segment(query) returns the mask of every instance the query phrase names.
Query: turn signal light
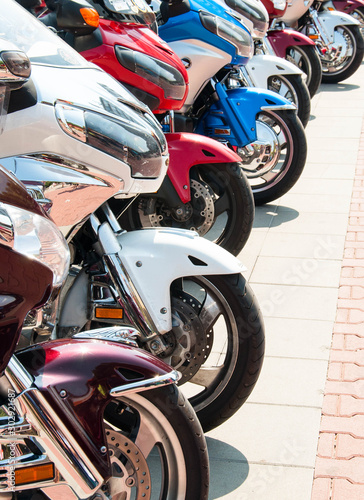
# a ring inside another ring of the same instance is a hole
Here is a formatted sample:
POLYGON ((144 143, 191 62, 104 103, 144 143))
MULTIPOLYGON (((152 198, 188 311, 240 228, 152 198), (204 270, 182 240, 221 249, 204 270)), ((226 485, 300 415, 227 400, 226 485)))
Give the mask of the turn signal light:
POLYGON ((17 486, 49 480, 52 480, 55 476, 54 465, 52 462, 47 464, 39 465, 34 467, 20 468, 15 470, 15 485, 17 486))
POLYGON ((317 40, 319 37, 319 36, 315 34, 315 36, 313 33, 312 35, 308 35, 309 38, 313 40, 317 40))
POLYGON ((99 25, 99 15, 98 13, 95 9, 91 8, 82 8, 81 7, 80 12, 85 22, 90 26, 97 28, 99 25))
POLYGON ((104 308, 96 307, 95 312, 95 317, 99 319, 122 319, 123 317, 123 309, 119 308, 104 308))

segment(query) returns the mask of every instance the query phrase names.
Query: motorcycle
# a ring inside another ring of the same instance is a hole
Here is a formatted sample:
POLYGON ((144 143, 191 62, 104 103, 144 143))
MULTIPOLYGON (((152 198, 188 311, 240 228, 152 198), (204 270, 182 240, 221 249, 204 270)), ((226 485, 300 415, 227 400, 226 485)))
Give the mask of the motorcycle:
POLYGON ((350 15, 359 21, 361 32, 364 37, 364 0, 334 0, 327 5, 327 10, 335 10, 346 13, 350 15))
POLYGON ((285 56, 278 56, 272 51, 267 50, 265 39, 269 24, 269 16, 266 8, 260 0, 225 0, 225 3, 238 14, 242 22, 249 27, 254 39, 254 55, 245 66, 241 67, 242 80, 246 86, 253 86, 268 89, 278 93, 297 105, 297 114, 305 128, 309 120, 311 107, 309 90, 306 84, 306 75, 304 80, 303 78, 304 74, 299 67, 291 62, 284 59, 285 56))
POLYGON ((281 196, 289 190, 298 179, 305 165, 307 150, 307 144, 303 128, 292 105, 275 93, 266 90, 230 85, 235 76, 240 79, 240 67, 247 62, 246 34, 240 22, 236 20, 236 12, 208 0, 193 0, 188 3, 162 1, 160 11, 164 23, 158 27, 161 36, 188 66, 190 88, 180 121, 182 125, 193 117, 194 123, 194 131, 225 142, 240 155, 244 170, 251 184, 256 204, 267 203, 281 196), (213 9, 214 14, 209 13, 213 9))
POLYGON ((309 0, 309 2, 294 0, 288 7, 286 13, 281 17, 281 21, 290 26, 297 26, 297 29, 315 41, 321 59, 322 69, 322 82, 327 83, 336 83, 344 80, 353 75, 362 62, 364 53, 364 40, 360 30, 360 22, 351 16, 345 13, 331 10, 331 2, 309 0))
MULTIPOLYGON (((0 378, 0 479, 1 497, 7 499, 48 499, 61 494, 84 499, 159 498, 206 500, 208 496, 208 461, 206 443, 196 416, 175 385, 179 375, 169 366, 136 346, 134 329, 118 327, 87 331, 71 339, 49 341, 15 351, 26 315, 33 315, 49 301, 55 300, 68 273, 69 261, 68 246, 61 233, 17 179, 0 166, 0 257, 2 262, 0 288, 0 333, 1 337, 0 378)), ((22 53, 2 44, 0 79, 1 109, 6 111, 6 89, 20 84, 27 78, 28 62, 22 53)))
POLYGON ((264 326, 256 299, 241 273, 244 268, 237 259, 220 247, 190 231, 166 228, 123 232, 108 202, 116 196, 126 198, 158 188, 168 160, 164 136, 154 114, 108 75, 82 58, 72 49, 14 2, 5 0, 0 6, 3 37, 13 41, 30 56, 33 76, 21 91, 11 92, 6 125, 3 132, 2 164, 20 178, 48 211, 67 239, 71 250, 71 268, 59 305, 29 322, 30 342, 49 337, 64 338, 94 327, 131 325, 139 331, 138 344, 166 361, 182 374, 181 382, 205 429, 219 425, 237 411, 250 394, 259 376, 264 354, 264 326), (20 22, 27 32, 15 30, 15 23, 20 22))
POLYGON ((285 12, 287 8, 287 4, 286 0, 261 0, 268 12, 270 21, 270 27, 263 42, 263 47, 266 52, 273 54, 286 59, 300 68, 306 75, 306 82, 311 98, 315 95, 318 90, 321 83, 322 73, 321 62, 314 41, 302 33, 291 28, 287 29, 284 24, 280 23, 279 19, 285 12))
MULTIPOLYGON (((239 254, 248 239, 254 219, 254 201, 249 183, 240 167, 240 156, 216 141, 188 133, 173 133, 173 117, 168 116, 172 129, 166 136, 170 157, 167 175, 159 190, 155 193, 141 195, 129 208, 127 203, 114 203, 113 208, 125 230, 147 227, 174 227, 193 230, 218 244, 235 255, 239 254)), ((85 8, 86 2, 57 2, 55 10, 40 18, 43 23, 60 31, 65 25, 67 32, 62 37, 89 61, 95 63, 123 84, 139 99, 152 109, 160 122, 167 113, 181 108, 188 92, 188 77, 183 63, 155 33, 140 23, 152 24, 155 18, 152 12, 134 9, 129 16, 130 24, 118 23, 116 15, 109 20, 101 19, 96 30, 95 26, 79 28, 84 21, 79 8, 85 8), (123 57, 124 67, 119 61, 123 57)), ((119 8, 117 15, 125 18, 125 9, 119 8)))

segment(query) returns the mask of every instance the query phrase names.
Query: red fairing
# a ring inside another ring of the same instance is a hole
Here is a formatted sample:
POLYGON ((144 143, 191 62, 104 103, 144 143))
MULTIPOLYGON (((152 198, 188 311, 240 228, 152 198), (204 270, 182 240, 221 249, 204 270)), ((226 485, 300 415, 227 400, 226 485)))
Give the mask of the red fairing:
POLYGON ((276 55, 280 57, 285 58, 286 57, 287 49, 292 46, 301 45, 308 45, 315 46, 315 43, 309 38, 305 35, 301 33, 294 30, 288 29, 283 29, 279 30, 269 30, 267 34, 269 41, 273 48, 276 55))
MULTIPOLYGON (((187 72, 182 62, 179 58, 161 38, 150 29, 141 25, 137 25, 125 24, 118 22, 101 19, 99 29, 102 36, 103 44, 95 48, 81 52, 82 56, 100 67, 123 84, 130 85, 145 92, 158 99, 159 103, 157 110, 162 112, 168 110, 179 110, 183 105, 188 93, 188 79, 187 72), (163 88, 138 75, 122 66, 115 55, 115 44, 142 53, 159 60, 177 69, 184 79, 185 85, 185 91, 182 99, 166 98, 164 94, 163 88)), ((137 92, 132 92, 138 97, 137 92)))
POLYGON ((83 339, 68 339, 49 342, 32 346, 22 351, 17 352, 17 357, 27 370, 35 379, 35 384, 44 395, 50 405, 56 410, 77 440, 99 471, 107 479, 109 472, 108 456, 100 454, 100 448, 107 445, 103 430, 103 416, 106 405, 112 399, 109 394, 111 389, 120 386, 166 374, 171 372, 171 367, 146 351, 111 342, 83 339), (60 391, 66 391, 66 397, 60 397, 60 391), (73 421, 74 414, 78 422, 73 421))
POLYGON ((191 198, 189 171, 195 165, 221 163, 233 163, 240 162, 241 158, 233 151, 221 143, 213 139, 195 134, 191 133, 167 133, 165 135, 167 140, 170 157, 170 165, 167 173, 183 203, 189 202, 191 198), (187 185, 187 190, 182 187, 187 185))
POLYGON ((288 6, 288 2, 286 2, 286 5, 284 9, 277 9, 274 4, 275 3, 271 0, 262 0, 262 2, 268 13, 270 19, 278 18, 282 16, 285 12, 288 6))
POLYGON ((336 10, 346 13, 350 14, 352 12, 356 9, 360 7, 364 7, 364 0, 345 0, 339 1, 341 0, 337 1, 333 1, 333 4, 336 10))

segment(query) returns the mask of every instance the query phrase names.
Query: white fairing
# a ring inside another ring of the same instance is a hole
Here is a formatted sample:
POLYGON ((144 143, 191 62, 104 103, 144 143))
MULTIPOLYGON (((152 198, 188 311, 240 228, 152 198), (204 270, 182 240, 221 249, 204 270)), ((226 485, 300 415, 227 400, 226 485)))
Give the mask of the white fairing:
POLYGON ((287 10, 280 20, 289 25, 293 23, 299 19, 309 8, 313 4, 314 0, 289 0, 287 10))
POLYGON ((98 100, 105 96, 105 92, 118 92, 121 98, 129 94, 120 84, 92 65, 86 68, 74 69, 32 65, 32 77, 37 93, 37 103, 31 107, 7 114, 4 130, 1 136, 1 157, 17 156, 36 153, 45 154, 55 154, 77 162, 81 162, 91 167, 95 167, 124 181, 124 188, 121 196, 131 197, 142 192, 153 192, 158 190, 167 170, 166 157, 162 171, 158 178, 140 179, 131 177, 130 167, 122 161, 66 134, 59 125, 56 118, 54 104, 57 99, 77 104, 86 102, 88 109, 99 110, 100 106, 98 100), (94 93, 88 102, 88 86, 81 86, 81 82, 88 82, 90 87, 94 86, 94 93))
POLYGON ((255 87, 262 88, 267 88, 267 84, 269 77, 276 75, 305 75, 297 66, 282 58, 266 54, 262 55, 254 55, 245 67, 252 83, 255 87))
POLYGON ((121 246, 120 256, 134 285, 140 294, 160 333, 170 332, 172 325, 170 287, 172 282, 178 278, 189 276, 218 275, 223 275, 240 273, 246 269, 238 259, 222 248, 191 231, 174 229, 152 229, 135 230, 118 236, 118 241, 121 246), (198 260, 206 265, 198 265, 198 260))
POLYGON ((337 26, 348 25, 355 25, 360 26, 360 22, 356 19, 350 15, 337 11, 320 11, 318 14, 318 19, 322 26, 325 31, 326 36, 328 37, 330 42, 334 42, 335 29, 337 26))
POLYGON ((231 62, 232 58, 226 53, 213 46, 196 39, 189 39, 172 42, 168 42, 170 47, 181 59, 186 60, 190 64, 187 69, 189 80, 189 92, 184 106, 181 111, 183 112, 193 104, 198 94, 209 80, 223 67, 231 62))

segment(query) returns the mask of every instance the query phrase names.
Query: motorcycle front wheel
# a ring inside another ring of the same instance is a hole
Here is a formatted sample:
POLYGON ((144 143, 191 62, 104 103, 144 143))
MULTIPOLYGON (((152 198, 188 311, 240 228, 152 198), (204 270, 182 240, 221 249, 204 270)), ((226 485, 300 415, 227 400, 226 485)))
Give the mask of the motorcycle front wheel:
POLYGON ((171 285, 173 329, 163 337, 169 348, 163 355, 163 359, 182 374, 179 386, 194 408, 204 430, 207 431, 223 423, 241 407, 252 391, 260 373, 264 354, 264 327, 262 317, 254 295, 241 274, 222 276, 197 276, 178 279, 171 285))
POLYGON ((219 245, 233 254, 238 255, 247 241, 252 228, 254 217, 254 201, 249 182, 240 167, 239 163, 214 164, 196 165, 190 171, 191 201, 176 207, 171 207, 168 202, 157 194, 140 196, 122 215, 119 219, 120 226, 127 230, 139 229, 146 227, 173 227, 198 231, 199 235, 203 236, 219 245))
POLYGON ((356 7, 350 14, 350 15, 360 22, 360 30, 363 37, 364 37, 364 7, 356 7))
POLYGON ((141 393, 128 394, 112 402, 106 407, 104 416, 106 436, 112 471, 112 477, 106 486, 111 500, 127 499, 144 500, 208 500, 209 468, 207 446, 200 424, 189 403, 174 385, 170 385, 141 393))
POLYGON ((306 84, 308 88, 311 98, 315 95, 321 83, 322 73, 322 69, 319 55, 315 47, 306 45, 289 46, 286 53, 286 59, 301 69, 307 76, 306 84))
POLYGON ((251 185, 256 205, 265 204, 278 198, 288 192, 297 181, 303 170, 306 161, 307 151, 307 142, 302 124, 293 110, 285 111, 269 111, 259 112, 256 122, 257 140, 247 146, 236 149, 242 159, 242 167, 251 185))
POLYGON ((275 75, 268 78, 268 90, 276 92, 297 105, 297 113, 304 127, 306 127, 310 117, 311 106, 309 90, 301 75, 275 75))
POLYGON ((325 83, 336 83, 344 80, 348 78, 356 72, 362 62, 364 53, 364 41, 359 26, 353 25, 344 25, 335 27, 334 34, 334 42, 333 47, 336 52, 328 51, 321 56, 322 72, 322 81, 325 83))

